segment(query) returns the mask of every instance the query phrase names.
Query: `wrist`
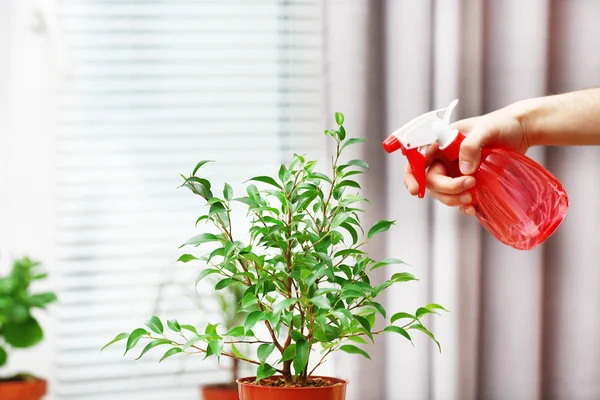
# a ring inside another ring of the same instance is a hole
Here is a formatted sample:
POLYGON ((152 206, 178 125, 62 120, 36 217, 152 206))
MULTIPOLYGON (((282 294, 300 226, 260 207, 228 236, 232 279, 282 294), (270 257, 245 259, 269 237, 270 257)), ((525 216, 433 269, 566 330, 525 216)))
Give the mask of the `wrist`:
POLYGON ((524 140, 528 147, 549 145, 549 131, 546 124, 547 118, 555 107, 553 98, 551 96, 543 97, 531 98, 515 102, 511 106, 513 116, 520 126, 524 140))

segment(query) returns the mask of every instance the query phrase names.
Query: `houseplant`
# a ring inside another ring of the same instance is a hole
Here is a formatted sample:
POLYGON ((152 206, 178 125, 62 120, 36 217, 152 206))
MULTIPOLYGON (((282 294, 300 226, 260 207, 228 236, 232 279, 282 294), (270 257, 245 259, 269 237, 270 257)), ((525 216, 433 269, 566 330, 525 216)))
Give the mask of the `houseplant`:
POLYGON ((214 287, 217 292, 235 283, 245 288, 239 310, 248 313, 243 323, 226 330, 210 322, 203 330, 171 320, 165 324, 156 316, 152 316, 143 328, 119 334, 104 347, 126 339, 126 353, 143 341, 147 343, 140 355, 158 346, 167 348, 160 361, 179 353, 195 353, 217 358, 228 357, 256 365, 256 376, 238 379, 240 399, 249 400, 322 398, 340 400, 344 398, 347 381, 335 378, 314 376, 314 372, 333 351, 340 351, 370 357, 362 347, 381 333, 391 332, 411 341, 412 331, 421 331, 440 344, 422 322, 422 316, 445 309, 437 303, 418 308, 414 314, 399 312, 392 315, 383 330, 374 328, 377 317, 386 320, 388 314, 384 306, 376 301, 377 297, 394 284, 418 280, 409 272, 396 272, 385 283, 371 284, 370 273, 380 267, 405 264, 399 259, 373 260, 360 247, 394 225, 393 221, 381 220, 365 231, 360 220, 361 204, 367 200, 360 196, 360 185, 351 178, 369 168, 364 161, 356 159, 342 162, 342 154, 347 147, 361 143, 363 139, 346 139, 343 114, 336 113, 337 129, 325 131, 336 147, 329 175, 316 171, 316 162, 295 153, 289 165, 282 165, 276 177, 260 176, 251 179, 244 195, 235 198, 230 185, 225 184, 221 195, 215 196, 211 182, 196 173, 210 161, 200 161, 182 184, 206 201, 208 212, 196 221, 208 223, 212 228, 189 239, 181 247, 213 246, 205 255, 183 254, 179 261, 187 262, 199 260, 204 264, 196 283, 210 275, 219 277, 214 287), (245 205, 250 224, 247 237, 240 240, 232 235, 231 209, 238 203, 245 205), (254 345, 253 354, 242 354, 236 345, 241 343, 254 345))
MULTIPOLYGON (((38 344, 43 338, 43 331, 40 325, 30 311, 35 308, 42 308, 56 300, 55 294, 48 292, 30 294, 30 285, 32 281, 46 278, 46 274, 38 273, 37 268, 39 264, 26 257, 15 261, 9 275, 0 278, 0 366, 6 365, 9 349, 29 348, 38 344)), ((18 374, 13 376, 0 379, 0 399, 7 400, 39 400, 46 394, 46 381, 29 374, 18 374)))

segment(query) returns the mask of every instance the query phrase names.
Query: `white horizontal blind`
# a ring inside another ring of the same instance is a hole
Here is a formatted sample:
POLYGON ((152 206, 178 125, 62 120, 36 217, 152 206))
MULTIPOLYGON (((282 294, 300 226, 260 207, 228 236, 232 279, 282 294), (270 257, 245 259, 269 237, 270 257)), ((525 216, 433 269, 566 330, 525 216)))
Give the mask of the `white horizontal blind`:
MULTIPOLYGON (((157 366, 157 359, 167 349, 155 349, 156 354, 134 362, 132 355, 122 357, 124 343, 99 354, 99 348, 116 333, 140 327, 151 313, 195 324, 206 320, 187 295, 193 290, 193 279, 200 266, 174 263, 182 251, 176 248, 196 232, 193 224, 202 211, 202 201, 186 189, 176 189, 181 182, 180 173, 189 174, 196 162, 203 159, 218 161, 202 168, 219 192, 227 180, 240 195, 243 181, 253 176, 276 173, 279 165, 295 152, 321 156, 323 142, 321 116, 321 6, 319 0, 310 1, 74 0, 58 0, 59 21, 69 57, 70 77, 60 88, 58 117, 57 248, 59 289, 57 375, 53 390, 57 399, 145 399, 197 399, 199 383, 227 380, 227 372, 219 369, 215 362, 202 361, 200 357, 173 357, 157 366)), ((237 223, 238 232, 245 227, 237 223)))

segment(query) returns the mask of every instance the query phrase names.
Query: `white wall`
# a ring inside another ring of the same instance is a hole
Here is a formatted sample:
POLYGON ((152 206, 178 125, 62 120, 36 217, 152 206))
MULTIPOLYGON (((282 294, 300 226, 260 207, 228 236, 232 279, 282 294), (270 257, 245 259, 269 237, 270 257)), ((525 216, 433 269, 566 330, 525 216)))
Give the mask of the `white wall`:
MULTIPOLYGON (((49 55, 49 44, 42 20, 36 21, 33 2, 24 0, 0 0, 0 113, 0 267, 3 274, 10 265, 11 259, 25 255, 42 261, 48 272, 52 273, 52 267, 53 169, 52 159, 53 155, 52 108, 52 84, 55 74, 49 55)), ((46 313, 38 313, 46 334, 46 340, 34 349, 11 352, 7 369, 2 368, 2 376, 8 372, 27 371, 52 380, 52 359, 53 325, 46 313)), ((50 280, 37 286, 40 290, 51 284, 50 280)))

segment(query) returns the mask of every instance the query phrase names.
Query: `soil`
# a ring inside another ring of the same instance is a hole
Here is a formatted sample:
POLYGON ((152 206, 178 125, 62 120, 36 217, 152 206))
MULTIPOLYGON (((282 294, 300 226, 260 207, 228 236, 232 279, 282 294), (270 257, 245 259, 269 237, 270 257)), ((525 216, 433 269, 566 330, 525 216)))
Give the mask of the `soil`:
MULTIPOLYGON (((281 387, 303 387, 299 384, 290 385, 286 386, 284 378, 279 377, 272 378, 266 378, 261 380, 256 386, 281 387)), ((336 381, 324 378, 318 377, 313 378, 309 378, 306 387, 324 387, 340 385, 340 383, 336 381)), ((253 383, 252 381, 247 383, 253 383)))
POLYGON ((31 375, 25 374, 19 374, 9 377, 0 377, 0 383, 5 382, 18 382, 31 381, 35 381, 38 379, 37 378, 31 375))

